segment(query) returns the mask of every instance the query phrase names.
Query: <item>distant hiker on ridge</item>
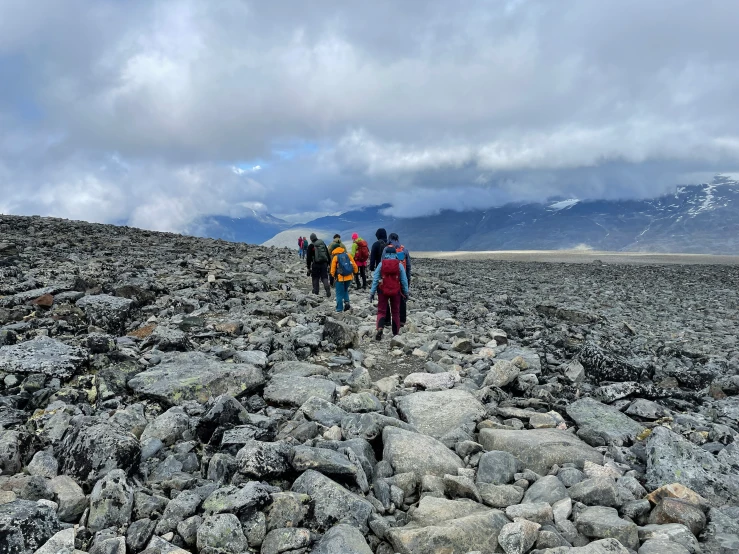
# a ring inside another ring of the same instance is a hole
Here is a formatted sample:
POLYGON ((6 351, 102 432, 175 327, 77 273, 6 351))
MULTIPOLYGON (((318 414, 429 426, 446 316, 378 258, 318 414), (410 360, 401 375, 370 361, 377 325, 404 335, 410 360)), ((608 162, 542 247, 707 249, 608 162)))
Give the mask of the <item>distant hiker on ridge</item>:
POLYGON ((304 246, 304 238, 301 236, 299 236, 298 241, 298 245, 299 255, 300 259, 303 259, 305 254, 303 246, 304 246))
POLYGON ((310 244, 307 237, 302 237, 303 239, 303 257, 306 257, 309 245, 310 244))
POLYGON ((355 276, 355 281, 358 290, 360 287, 360 275, 362 280, 362 289, 366 291, 367 285, 367 278, 366 269, 369 259, 369 250, 367 242, 356 233, 351 236, 353 241, 352 248, 352 255, 359 270, 359 271, 355 276))
POLYGON ((375 270, 369 299, 373 302, 375 293, 379 292, 375 340, 381 340, 384 326, 391 318, 388 312, 388 303, 392 314, 392 334, 397 335, 400 331, 400 308, 401 296, 409 296, 408 282, 405 269, 398 259, 395 247, 391 245, 384 249, 383 258, 375 270))
POLYGON ((326 293, 326 297, 331 298, 331 292, 328 277, 328 266, 330 259, 328 249, 324 241, 317 238, 316 234, 314 233, 309 236, 311 241, 307 251, 307 259, 308 275, 312 277, 312 293, 318 295, 319 293, 319 282, 323 282, 324 288, 326 293))
POLYGON ((330 273, 335 280, 336 304, 336 312, 349 311, 351 308, 349 294, 349 289, 358 268, 353 258, 346 250, 342 243, 333 249, 330 273))

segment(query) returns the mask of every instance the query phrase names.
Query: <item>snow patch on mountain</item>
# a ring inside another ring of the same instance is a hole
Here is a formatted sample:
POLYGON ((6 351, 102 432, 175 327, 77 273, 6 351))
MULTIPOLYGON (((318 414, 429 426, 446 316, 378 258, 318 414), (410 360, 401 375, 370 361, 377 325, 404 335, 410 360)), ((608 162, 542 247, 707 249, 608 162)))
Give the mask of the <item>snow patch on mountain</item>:
POLYGON ((561 201, 548 205, 548 209, 552 210, 557 211, 570 208, 574 206, 581 201, 578 199, 569 199, 561 201))

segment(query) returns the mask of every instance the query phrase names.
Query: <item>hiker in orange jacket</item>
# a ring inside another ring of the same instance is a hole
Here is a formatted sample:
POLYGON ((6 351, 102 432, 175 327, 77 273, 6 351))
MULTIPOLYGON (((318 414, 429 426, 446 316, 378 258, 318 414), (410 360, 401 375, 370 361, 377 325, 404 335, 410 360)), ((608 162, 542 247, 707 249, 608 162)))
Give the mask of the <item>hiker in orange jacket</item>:
POLYGON ((336 302, 336 312, 348 311, 351 309, 349 295, 349 288, 358 270, 357 265, 352 256, 346 250, 342 244, 333 249, 331 253, 332 259, 330 273, 335 280, 336 302))

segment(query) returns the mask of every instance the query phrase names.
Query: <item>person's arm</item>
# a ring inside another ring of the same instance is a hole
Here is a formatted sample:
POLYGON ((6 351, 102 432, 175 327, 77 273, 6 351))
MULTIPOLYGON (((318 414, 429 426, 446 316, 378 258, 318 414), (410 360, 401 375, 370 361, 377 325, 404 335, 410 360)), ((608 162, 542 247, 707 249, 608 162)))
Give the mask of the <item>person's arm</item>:
POLYGON ((314 258, 315 248, 313 244, 308 245, 306 260, 307 258, 307 267, 310 272, 312 264, 314 258))
POLYGON ((370 294, 373 295, 376 293, 378 286, 380 278, 381 268, 381 262, 375 270, 374 270, 370 294))
POLYGON ((333 257, 331 261, 330 273, 335 279, 336 277, 336 271, 338 259, 338 257, 333 257))
POLYGON ((400 271, 400 277, 401 285, 403 292, 403 293, 407 297, 409 288, 408 281, 405 268, 404 268, 402 264, 399 265, 400 271))

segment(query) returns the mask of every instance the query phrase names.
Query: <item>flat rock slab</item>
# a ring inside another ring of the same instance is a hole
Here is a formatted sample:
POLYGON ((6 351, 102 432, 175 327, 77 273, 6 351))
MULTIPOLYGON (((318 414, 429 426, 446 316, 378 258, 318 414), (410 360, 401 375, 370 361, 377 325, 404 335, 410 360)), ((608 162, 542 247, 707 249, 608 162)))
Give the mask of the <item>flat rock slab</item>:
POLYGON ((603 455, 572 434, 565 431, 551 429, 517 430, 483 429, 480 433, 480 442, 486 450, 499 450, 510 452, 523 462, 524 466, 540 474, 547 474, 553 464, 573 463, 580 467, 587 461, 603 465, 603 455))
POLYGON ((153 369, 140 373, 129 381, 128 386, 140 395, 150 397, 169 405, 178 405, 191 399, 203 404, 210 398, 225 394, 236 397, 246 394, 263 385, 265 380, 261 369, 244 364, 225 363, 198 351, 188 353, 174 353, 164 356, 161 363, 153 369))
POLYGON ((404 554, 425 554, 439 552, 454 554, 465 554, 472 551, 489 552, 497 552, 498 538, 500 531, 509 521, 503 513, 497 510, 491 509, 484 513, 475 514, 460 518, 448 520, 424 527, 417 527, 411 524, 402 528, 392 529, 388 532, 388 538, 397 553, 404 554))
POLYGON ((481 514, 488 513, 490 509, 472 500, 462 499, 452 500, 430 496, 425 496, 420 501, 417 508, 413 512, 411 516, 412 522, 418 527, 440 524, 453 519, 457 519, 475 514, 481 514))
POLYGON ((54 339, 42 335, 37 338, 14 345, 0 347, 0 371, 8 373, 42 373, 49 376, 65 379, 77 374, 86 361, 86 357, 81 349, 73 347, 54 339))
POLYGON ((583 398, 570 404, 566 408, 567 414, 579 425, 578 436, 593 446, 610 445, 621 445, 635 440, 636 436, 643 432, 645 428, 614 407, 600 402, 591 398, 583 398))
POLYGON ((270 373, 273 376, 284 375, 288 375, 304 377, 309 377, 318 375, 325 376, 329 375, 330 369, 321 365, 304 362, 294 361, 287 361, 283 362, 278 362, 271 368, 270 373))
POLYGON ((303 377, 292 375, 280 375, 272 377, 264 392, 264 400, 280 405, 287 405, 297 407, 301 406, 312 397, 316 397, 331 402, 334 398, 336 386, 333 382, 326 379, 311 377, 303 377))
POLYGON ((652 432, 647 443, 647 486, 649 490, 673 483, 679 483, 688 487, 713 503, 718 505, 739 503, 739 479, 735 470, 719 461, 710 453, 666 428, 658 425, 652 432))
POLYGON ((464 463, 457 455, 437 440, 429 436, 389 426, 384 428, 382 434, 384 447, 383 458, 391 464, 396 474, 400 473, 413 472, 420 478, 424 475, 434 475, 442 478, 445 474, 457 475, 457 468, 464 468, 464 463))
POLYGON ((396 404, 401 414, 406 421, 417 428, 419 432, 439 439, 449 432, 463 426, 471 426, 485 415, 486 409, 469 391, 459 390, 445 390, 436 392, 418 392, 401 397, 396 400, 396 404))

